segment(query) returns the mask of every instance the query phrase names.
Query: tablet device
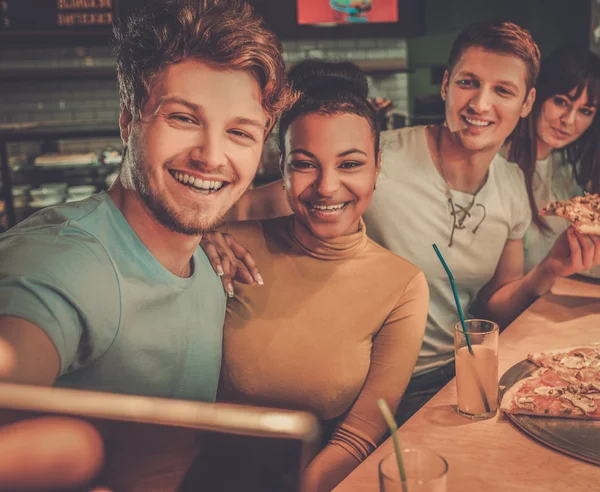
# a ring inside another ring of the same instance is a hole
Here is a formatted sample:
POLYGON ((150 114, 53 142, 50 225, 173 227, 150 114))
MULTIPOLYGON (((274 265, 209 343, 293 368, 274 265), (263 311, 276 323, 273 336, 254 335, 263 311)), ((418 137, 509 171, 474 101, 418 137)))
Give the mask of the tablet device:
POLYGON ((15 412, 21 417, 40 415, 63 415, 85 418, 98 427, 105 440, 107 460, 104 474, 107 478, 107 485, 124 492, 177 490, 184 492, 208 490, 212 492, 240 490, 240 484, 244 484, 244 491, 267 491, 272 487, 296 492, 302 490, 301 472, 316 452, 320 437, 319 426, 315 417, 306 412, 217 403, 210 403, 52 387, 0 383, 0 409, 15 412))

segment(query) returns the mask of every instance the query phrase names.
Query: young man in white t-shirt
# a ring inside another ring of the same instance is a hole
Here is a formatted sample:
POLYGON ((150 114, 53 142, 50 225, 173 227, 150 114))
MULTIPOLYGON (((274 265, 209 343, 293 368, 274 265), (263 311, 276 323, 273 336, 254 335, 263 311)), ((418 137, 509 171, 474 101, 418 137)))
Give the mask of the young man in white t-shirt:
MULTIPOLYGON (((472 25, 459 34, 452 48, 441 91, 445 104, 445 123, 440 126, 406 128, 382 133, 382 169, 372 203, 364 217, 368 235, 385 247, 412 262, 425 272, 430 288, 431 298, 427 330, 415 372, 397 415, 403 421, 421 406, 454 376, 453 328, 458 318, 448 278, 432 248, 432 242, 437 244, 453 272, 462 305, 466 312, 475 307, 481 315, 507 325, 537 298, 548 291, 557 279, 600 263, 600 237, 584 236, 571 229, 561 236, 541 263, 524 276, 523 271, 523 237, 531 218, 523 176, 518 167, 496 154, 520 119, 529 114, 535 97, 535 81, 539 70, 540 54, 538 47, 526 30, 512 23, 485 22, 472 25)), ((255 219, 290 214, 279 182, 246 193, 234 210, 234 219, 255 219)), ((257 274, 253 264, 250 273, 257 274)))

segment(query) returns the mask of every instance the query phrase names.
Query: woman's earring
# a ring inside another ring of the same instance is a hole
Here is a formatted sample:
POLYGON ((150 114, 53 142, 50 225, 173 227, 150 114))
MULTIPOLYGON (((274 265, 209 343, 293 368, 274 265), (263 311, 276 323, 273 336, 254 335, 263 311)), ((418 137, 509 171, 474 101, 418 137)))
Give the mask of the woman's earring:
POLYGON ((374 187, 373 189, 376 190, 377 189, 377 185, 375 182, 374 187))

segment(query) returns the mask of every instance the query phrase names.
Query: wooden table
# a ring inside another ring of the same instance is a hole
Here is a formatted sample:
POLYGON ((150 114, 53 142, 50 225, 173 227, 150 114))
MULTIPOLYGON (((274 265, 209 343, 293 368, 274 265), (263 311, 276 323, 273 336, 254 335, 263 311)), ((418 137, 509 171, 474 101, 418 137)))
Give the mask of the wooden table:
MULTIPOLYGON (((553 450, 529 437, 517 428, 503 415, 484 421, 472 421, 456 413, 456 384, 453 380, 399 429, 399 436, 403 447, 422 446, 434 450, 446 458, 449 464, 448 492, 508 491, 513 492, 541 490, 548 492, 600 491, 600 467, 586 463, 553 450)), ((499 345, 499 371, 500 375, 516 363, 526 358, 527 352, 600 342, 600 285, 569 279, 568 283, 558 284, 556 290, 564 295, 549 294, 538 300, 501 334, 499 345)), ((375 452, 341 483, 335 488, 335 492, 378 491, 378 463, 384 456, 393 451, 391 440, 387 439, 375 452)))

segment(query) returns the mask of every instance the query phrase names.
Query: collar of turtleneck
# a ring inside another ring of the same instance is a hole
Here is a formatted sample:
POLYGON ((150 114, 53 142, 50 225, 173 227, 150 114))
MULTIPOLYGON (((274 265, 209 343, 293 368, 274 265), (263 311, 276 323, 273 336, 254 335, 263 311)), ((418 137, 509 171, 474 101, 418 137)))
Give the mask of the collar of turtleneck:
POLYGON ((324 260, 337 260, 351 257, 361 252, 367 243, 366 227, 361 217, 359 224, 359 228, 357 232, 331 239, 325 240, 320 239, 314 236, 310 230, 293 216, 291 216, 288 225, 288 230, 291 237, 294 241, 307 255, 324 260))

